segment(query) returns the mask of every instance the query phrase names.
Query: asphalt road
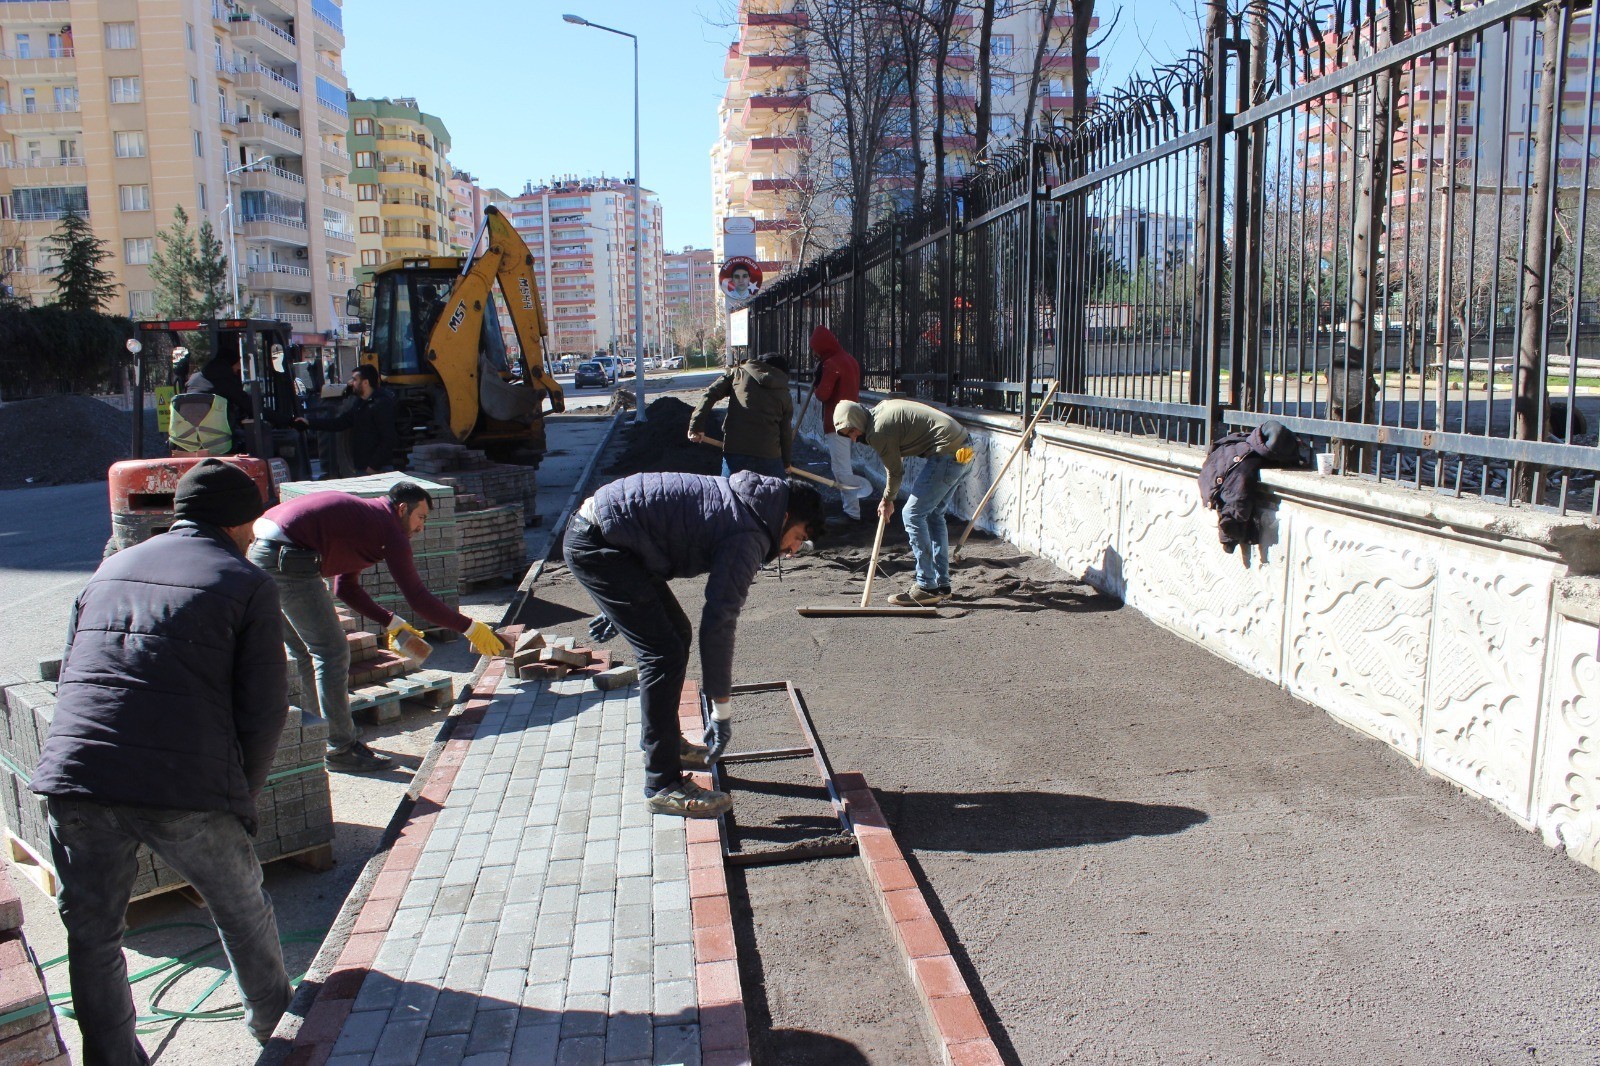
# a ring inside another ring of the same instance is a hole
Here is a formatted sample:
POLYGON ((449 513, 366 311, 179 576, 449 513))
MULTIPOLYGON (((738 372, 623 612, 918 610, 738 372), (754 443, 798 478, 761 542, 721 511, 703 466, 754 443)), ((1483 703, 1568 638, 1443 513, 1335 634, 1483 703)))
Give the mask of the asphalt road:
POLYGON ((0 491, 0 606, 0 673, 35 676, 38 658, 60 655, 64 642, 67 622, 76 594, 99 565, 110 528, 107 488, 103 482, 72 485, 0 491))

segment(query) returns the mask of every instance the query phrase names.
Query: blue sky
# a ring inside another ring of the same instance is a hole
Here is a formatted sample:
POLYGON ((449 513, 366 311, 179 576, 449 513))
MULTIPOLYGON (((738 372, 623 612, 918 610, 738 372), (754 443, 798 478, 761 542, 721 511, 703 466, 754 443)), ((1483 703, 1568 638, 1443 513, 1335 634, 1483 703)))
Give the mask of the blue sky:
MULTIPOLYGON (((517 194, 525 183, 567 173, 625 175, 632 172, 631 41, 561 21, 567 11, 640 35, 642 170, 645 186, 662 196, 666 248, 711 245, 710 147, 716 135, 716 109, 723 90, 722 59, 735 31, 726 24, 732 0, 460 0, 443 7, 435 0, 344 0, 345 67, 351 89, 359 96, 415 96, 424 110, 442 117, 452 136, 452 161, 486 183, 517 194)), ((1177 54, 1193 35, 1193 0, 1128 0, 1100 50, 1103 78, 1119 84, 1131 73, 1177 54)), ((1103 3, 1100 22, 1110 28, 1114 5, 1103 3)))

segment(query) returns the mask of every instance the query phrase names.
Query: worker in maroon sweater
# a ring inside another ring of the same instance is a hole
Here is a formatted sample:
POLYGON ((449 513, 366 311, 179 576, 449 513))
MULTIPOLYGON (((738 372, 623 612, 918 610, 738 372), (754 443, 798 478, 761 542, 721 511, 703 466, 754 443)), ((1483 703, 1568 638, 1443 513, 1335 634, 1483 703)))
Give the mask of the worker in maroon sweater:
POLYGON ((482 655, 498 655, 505 645, 488 626, 455 611, 428 592, 416 570, 410 540, 424 528, 431 507, 426 490, 411 481, 398 481, 383 498, 367 499, 336 491, 315 492, 269 509, 256 523, 249 559, 275 577, 285 623, 283 636, 292 666, 299 670, 303 691, 330 725, 325 762, 329 769, 364 773, 387 768, 393 760, 363 745, 349 709, 348 678, 350 659, 347 641, 333 602, 334 595, 363 616, 383 625, 391 647, 403 632, 421 635, 408 621, 378 605, 360 585, 360 572, 383 561, 410 606, 433 625, 463 633, 482 655), (323 579, 334 578, 332 594, 323 579))

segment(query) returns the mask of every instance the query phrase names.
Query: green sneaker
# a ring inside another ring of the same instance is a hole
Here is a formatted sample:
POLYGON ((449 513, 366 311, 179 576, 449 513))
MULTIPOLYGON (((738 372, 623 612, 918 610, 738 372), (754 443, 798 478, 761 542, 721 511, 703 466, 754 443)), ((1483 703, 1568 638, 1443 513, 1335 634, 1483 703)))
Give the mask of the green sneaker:
POLYGON ((658 791, 647 799, 647 804, 653 813, 692 818, 714 818, 731 809, 732 799, 728 794, 702 788, 687 777, 675 785, 658 791))

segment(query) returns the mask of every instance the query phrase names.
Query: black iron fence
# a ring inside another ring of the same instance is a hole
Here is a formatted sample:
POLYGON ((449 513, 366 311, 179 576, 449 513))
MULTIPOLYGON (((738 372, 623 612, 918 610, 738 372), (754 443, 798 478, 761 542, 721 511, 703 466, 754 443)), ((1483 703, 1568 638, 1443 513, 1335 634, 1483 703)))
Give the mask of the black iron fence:
POLYGON ((1322 4, 1305 7, 1250 2, 1209 48, 1107 97, 1085 126, 1067 137, 1006 147, 941 200, 890 220, 862 239, 780 279, 750 305, 750 345, 807 363, 810 329, 827 323, 862 361, 868 387, 961 406, 1021 412, 1056 379, 1053 419, 1205 446, 1217 435, 1276 418, 1334 455, 1344 472, 1489 499, 1599 514, 1600 370, 1600 38, 1588 3, 1322 4))

